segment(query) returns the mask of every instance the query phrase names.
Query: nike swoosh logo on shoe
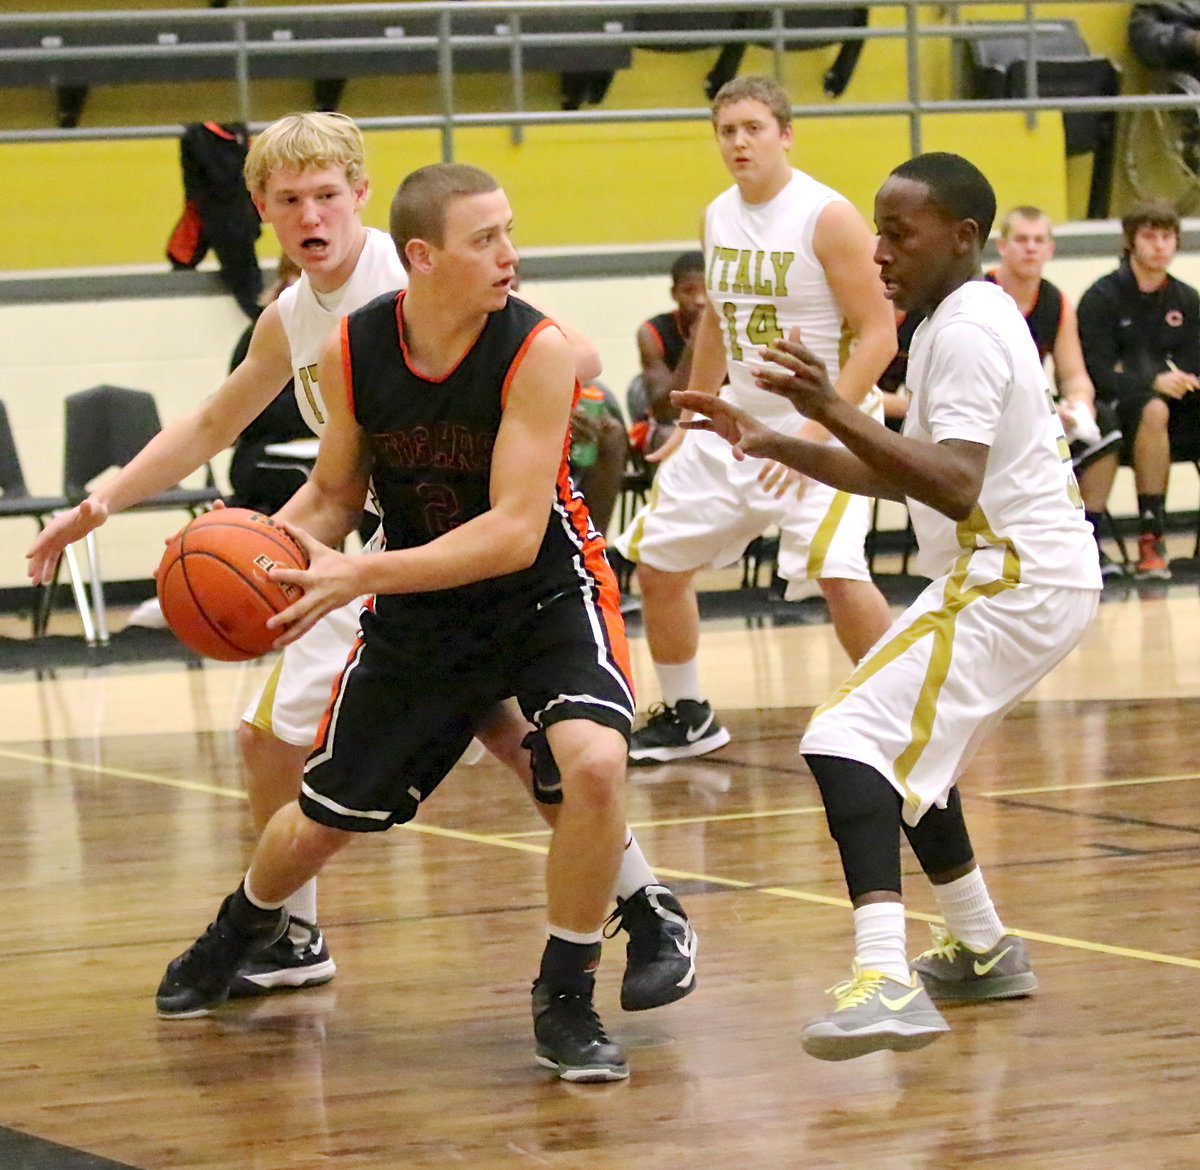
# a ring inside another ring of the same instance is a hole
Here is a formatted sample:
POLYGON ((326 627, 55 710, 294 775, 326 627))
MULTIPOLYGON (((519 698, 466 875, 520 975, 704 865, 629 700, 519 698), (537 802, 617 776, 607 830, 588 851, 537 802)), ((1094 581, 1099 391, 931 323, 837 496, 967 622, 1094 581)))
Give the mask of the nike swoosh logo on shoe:
POLYGON ((698 728, 689 728, 685 730, 685 737, 689 743, 694 743, 708 731, 714 720, 714 716, 711 712, 706 721, 698 728))
POLYGON ((989 960, 985 964, 976 959, 973 964, 973 969, 976 976, 986 976, 1012 949, 1011 945, 989 960))
POLYGON ((689 938, 683 941, 672 936, 672 941, 682 957, 686 958, 690 960, 692 957, 692 952, 691 939, 689 938))
POLYGON ((904 995, 897 999, 892 999, 880 992, 879 997, 880 1002, 887 1008, 892 1011, 900 1011, 906 1006, 917 996, 921 993, 922 987, 918 986, 904 995))

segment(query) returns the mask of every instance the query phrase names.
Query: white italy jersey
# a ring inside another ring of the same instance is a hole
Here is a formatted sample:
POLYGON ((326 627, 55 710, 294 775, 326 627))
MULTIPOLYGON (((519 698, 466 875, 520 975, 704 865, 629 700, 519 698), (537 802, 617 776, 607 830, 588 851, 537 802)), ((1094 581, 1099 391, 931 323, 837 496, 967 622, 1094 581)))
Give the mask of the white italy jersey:
POLYGON ((407 276, 390 235, 373 228, 366 228, 367 239, 352 275, 330 310, 319 303, 306 273, 277 299, 291 354, 296 398, 303 418, 317 436, 323 433, 326 417, 317 381, 318 360, 323 346, 340 319, 382 294, 407 287, 407 276))
POLYGON ((801 420, 786 399, 755 387, 751 367, 763 365, 759 348, 787 335, 792 326, 799 325, 803 342, 826 363, 830 380, 836 381, 842 360, 843 319, 812 246, 815 225, 822 210, 833 201, 846 202, 840 193, 797 170, 780 193, 764 204, 748 204, 734 185, 708 205, 705 219, 706 281, 708 293, 724 332, 729 384, 722 389, 722 396, 770 425, 792 427, 801 420))
POLYGON ((957 523, 916 500, 908 501, 918 545, 917 571, 935 579, 949 572, 966 550, 973 550, 968 567, 972 578, 1098 590, 1101 584, 1095 541, 1083 511, 1062 427, 1053 405, 1046 375, 1025 321, 1012 299, 995 284, 972 280, 950 294, 917 329, 910 348, 907 383, 911 398, 902 433, 935 442, 958 438, 990 447, 979 501, 970 519, 957 523))

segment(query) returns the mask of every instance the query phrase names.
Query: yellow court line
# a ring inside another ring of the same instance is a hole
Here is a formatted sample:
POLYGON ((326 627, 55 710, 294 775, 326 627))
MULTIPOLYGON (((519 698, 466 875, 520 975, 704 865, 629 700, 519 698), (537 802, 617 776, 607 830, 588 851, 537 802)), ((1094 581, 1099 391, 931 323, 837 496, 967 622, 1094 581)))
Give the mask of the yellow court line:
POLYGON ((1082 790, 1099 789, 1158 784, 1200 779, 1200 774, 1194 773, 1155 777, 1140 777, 1066 784, 989 791, 979 795, 994 797, 1002 797, 1082 790))
MULTIPOLYGON (((1160 784, 1200 779, 1200 772, 1158 777, 1138 777, 1077 783, 982 791, 974 795, 994 798, 1160 784)), ((824 813, 823 806, 804 806, 793 808, 650 820, 630 823, 632 829, 647 829, 696 824, 704 824, 824 813)), ((549 836, 551 829, 541 829, 495 835, 507 839, 529 838, 549 836)))
POLYGON ((80 770, 121 779, 131 779, 162 786, 246 800, 248 796, 244 791, 183 780, 176 780, 156 775, 115 768, 97 764, 54 757, 28 754, 0 748, 0 758, 8 759, 37 764, 47 764, 73 770, 80 770))
MULTIPOLYGON (((178 781, 156 775, 62 759, 0 749, 0 757, 32 763, 46 764, 103 775, 245 800, 247 794, 237 790, 185 781, 178 781)), ((696 881, 715 886, 752 891, 762 895, 841 909, 852 909, 848 899, 782 887, 757 887, 752 882, 656 866, 656 874, 678 880, 696 881)), ((1026 939, 1081 950, 1200 970, 1200 960, 1032 931, 1010 928, 1011 932, 1026 939)), ((513 839, 509 836, 478 833, 410 822, 398 827, 417 833, 537 854, 548 854, 547 847, 513 839)), ((944 921, 938 916, 905 909, 905 918, 935 924, 944 921)), ((781 810, 777 815, 814 811, 810 809, 781 810)), ((1191 775, 1161 779, 1194 779, 1191 775)), ((1136 783, 1154 781, 1130 781, 1136 783)))
MULTIPOLYGON (((629 827, 635 829, 669 827, 692 824, 704 824, 811 814, 824 812, 823 806, 804 807, 775 810, 759 810, 735 813, 661 819, 639 822, 629 822, 629 827)), ((496 835, 509 839, 549 836, 552 830, 545 828, 537 830, 532 830, 496 835)))

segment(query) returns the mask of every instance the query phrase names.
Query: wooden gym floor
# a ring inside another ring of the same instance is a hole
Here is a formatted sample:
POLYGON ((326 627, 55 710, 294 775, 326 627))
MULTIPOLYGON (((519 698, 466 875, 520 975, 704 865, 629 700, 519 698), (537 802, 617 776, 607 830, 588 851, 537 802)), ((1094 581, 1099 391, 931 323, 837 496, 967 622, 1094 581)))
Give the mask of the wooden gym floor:
MULTIPOLYGON (((647 855, 682 898, 701 936, 697 993, 661 1011, 629 1015, 616 1005, 624 948, 608 944, 597 999, 609 1030, 629 1051, 631 1080, 610 1086, 567 1086, 533 1063, 527 991, 541 949, 544 831, 516 785, 488 763, 456 770, 410 827, 354 844, 322 878, 322 921, 340 972, 328 987, 229 1006, 206 1020, 160 1022, 151 997, 165 963, 199 932, 242 872, 251 843, 231 729, 265 667, 149 663, 0 674, 0 884, 4 906, 0 953, 0 1166, 5 1170, 283 1170, 488 1167, 805 1168, 1088 1170, 1200 1167, 1199 923, 1195 898, 1200 822, 1196 745, 1200 712, 1197 585, 1114 592, 1083 645, 985 744, 962 785, 977 850, 1006 923, 1028 937, 1042 987, 1034 999, 948 1009, 952 1032, 922 1052, 823 1065, 799 1051, 798 1029, 831 1003, 822 991, 848 973, 850 922, 834 850, 796 742, 807 715, 846 669, 827 625, 778 626, 764 616, 706 623, 702 673, 735 739, 700 762, 631 771, 627 811, 647 855)), ((924 947, 933 900, 909 857, 910 949, 924 947)), ((643 640, 634 639, 643 706, 656 696, 643 640)))

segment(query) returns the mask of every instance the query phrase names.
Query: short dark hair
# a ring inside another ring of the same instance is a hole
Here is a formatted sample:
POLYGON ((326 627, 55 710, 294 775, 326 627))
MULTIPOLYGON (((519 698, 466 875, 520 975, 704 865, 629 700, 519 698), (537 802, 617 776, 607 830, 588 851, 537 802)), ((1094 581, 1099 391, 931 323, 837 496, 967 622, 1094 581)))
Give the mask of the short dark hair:
POLYGON ((407 271, 410 265, 405 251, 408 242, 413 239, 424 239, 438 246, 442 245, 447 210, 454 197, 487 193, 500 189, 497 181, 484 170, 465 164, 438 163, 428 165, 410 173, 401 183, 393 199, 390 212, 390 231, 402 263, 407 271))
POLYGON ((973 164, 961 156, 950 152, 928 152, 916 156, 897 166, 890 174, 922 183, 928 188, 930 201, 949 217, 958 220, 972 220, 978 225, 980 246, 988 239, 995 216, 997 206, 994 192, 985 175, 973 164))
POLYGON ((705 273, 705 261, 704 254, 699 251, 689 251, 678 256, 672 264, 670 271, 673 286, 686 276, 705 273))
POLYGON ((1123 217, 1121 222, 1126 254, 1132 251, 1137 232, 1144 227, 1152 227, 1172 231, 1178 238, 1181 231, 1181 220, 1175 205, 1165 198, 1152 198, 1136 202, 1123 217))

